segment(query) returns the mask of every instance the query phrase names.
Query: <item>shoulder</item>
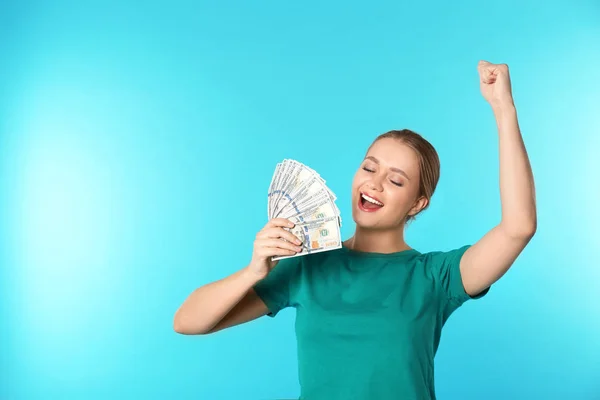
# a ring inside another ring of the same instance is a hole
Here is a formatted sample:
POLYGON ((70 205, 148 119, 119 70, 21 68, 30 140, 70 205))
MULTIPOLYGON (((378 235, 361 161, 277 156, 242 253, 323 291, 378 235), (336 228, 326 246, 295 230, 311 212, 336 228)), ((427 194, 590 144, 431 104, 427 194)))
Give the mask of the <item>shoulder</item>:
POLYGON ((416 257, 416 262, 424 271, 428 275, 436 281, 440 281, 445 279, 452 275, 456 275, 460 276, 460 261, 463 255, 471 245, 467 244, 459 247, 455 247, 447 250, 434 250, 421 253, 416 257))
POLYGON ((459 261, 462 256, 471 246, 471 244, 467 244, 465 245, 447 250, 434 250, 419 254, 419 258, 427 265, 431 267, 440 267, 454 262, 459 261))
POLYGON ((482 297, 488 292, 489 287, 480 293, 472 296, 467 293, 464 287, 460 265, 464 253, 473 245, 467 244, 448 250, 439 250, 433 251, 423 254, 423 262, 426 269, 446 295, 448 299, 453 301, 454 306, 457 307, 461 304, 470 299, 477 299, 482 297))

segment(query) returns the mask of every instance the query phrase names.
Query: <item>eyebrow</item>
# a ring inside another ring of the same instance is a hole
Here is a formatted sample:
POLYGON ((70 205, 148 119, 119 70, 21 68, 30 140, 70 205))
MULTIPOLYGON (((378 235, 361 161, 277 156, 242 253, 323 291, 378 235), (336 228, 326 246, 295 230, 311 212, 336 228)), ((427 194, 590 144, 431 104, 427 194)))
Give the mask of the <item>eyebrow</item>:
MULTIPOLYGON (((390 170, 398 173, 406 177, 406 179, 410 180, 410 179, 406 173, 402 170, 398 168, 392 167, 390 167, 390 170)), ((372 156, 368 156, 364 158, 366 160, 368 159, 373 161, 374 162, 379 165, 380 163, 378 159, 372 156)))

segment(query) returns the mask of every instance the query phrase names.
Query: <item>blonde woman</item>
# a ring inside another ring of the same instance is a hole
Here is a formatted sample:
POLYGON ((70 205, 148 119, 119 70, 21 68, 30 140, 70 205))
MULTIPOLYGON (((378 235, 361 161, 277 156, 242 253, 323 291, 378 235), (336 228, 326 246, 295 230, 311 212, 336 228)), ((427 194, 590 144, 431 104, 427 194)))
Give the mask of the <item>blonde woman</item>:
POLYGON ((187 298, 175 315, 174 329, 181 334, 207 334, 253 320, 264 315, 273 317, 284 307, 296 307, 296 329, 301 400, 349 400, 435 399, 434 382, 434 359, 443 326, 450 315, 467 300, 484 296, 492 284, 502 277, 528 243, 536 230, 536 210, 533 176, 518 125, 507 65, 481 61, 478 65, 482 95, 492 107, 498 126, 500 162, 501 221, 477 242, 448 251, 419 252, 408 245, 404 238, 404 227, 427 207, 436 187, 440 172, 439 159, 433 146, 420 135, 409 130, 391 131, 379 136, 369 148, 354 177, 352 188, 352 214, 356 229, 353 236, 344 241, 341 249, 271 262, 271 256, 294 254, 300 250, 298 238, 282 228, 292 225, 286 219, 272 219, 256 236, 251 262, 241 270, 223 279, 198 288, 187 298))

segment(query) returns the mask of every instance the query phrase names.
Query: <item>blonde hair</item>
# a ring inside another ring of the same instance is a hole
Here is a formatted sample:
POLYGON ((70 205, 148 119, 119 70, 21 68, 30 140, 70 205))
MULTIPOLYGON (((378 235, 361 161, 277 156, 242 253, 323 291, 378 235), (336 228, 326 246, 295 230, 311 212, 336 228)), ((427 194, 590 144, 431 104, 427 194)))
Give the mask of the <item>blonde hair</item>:
POLYGON ((406 220, 407 224, 416 219, 416 215, 429 207, 429 203, 438 183, 440 175, 440 163, 438 155, 433 145, 419 134, 408 129, 392 130, 378 136, 369 147, 370 149, 376 141, 386 138, 392 138, 402 142, 414 150, 417 155, 419 162, 420 179, 417 199, 424 197, 428 200, 427 205, 415 215, 407 215, 406 220))

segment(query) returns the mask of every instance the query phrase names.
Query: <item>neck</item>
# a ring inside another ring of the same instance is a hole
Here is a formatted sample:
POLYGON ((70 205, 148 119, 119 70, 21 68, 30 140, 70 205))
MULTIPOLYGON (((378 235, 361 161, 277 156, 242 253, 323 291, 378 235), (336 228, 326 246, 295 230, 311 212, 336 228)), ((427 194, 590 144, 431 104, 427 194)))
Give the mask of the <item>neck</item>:
POLYGON ((345 247, 356 251, 365 252, 388 253, 392 253, 412 249, 405 243, 403 233, 404 227, 403 225, 396 229, 383 231, 364 228, 357 226, 354 235, 343 243, 345 247))

